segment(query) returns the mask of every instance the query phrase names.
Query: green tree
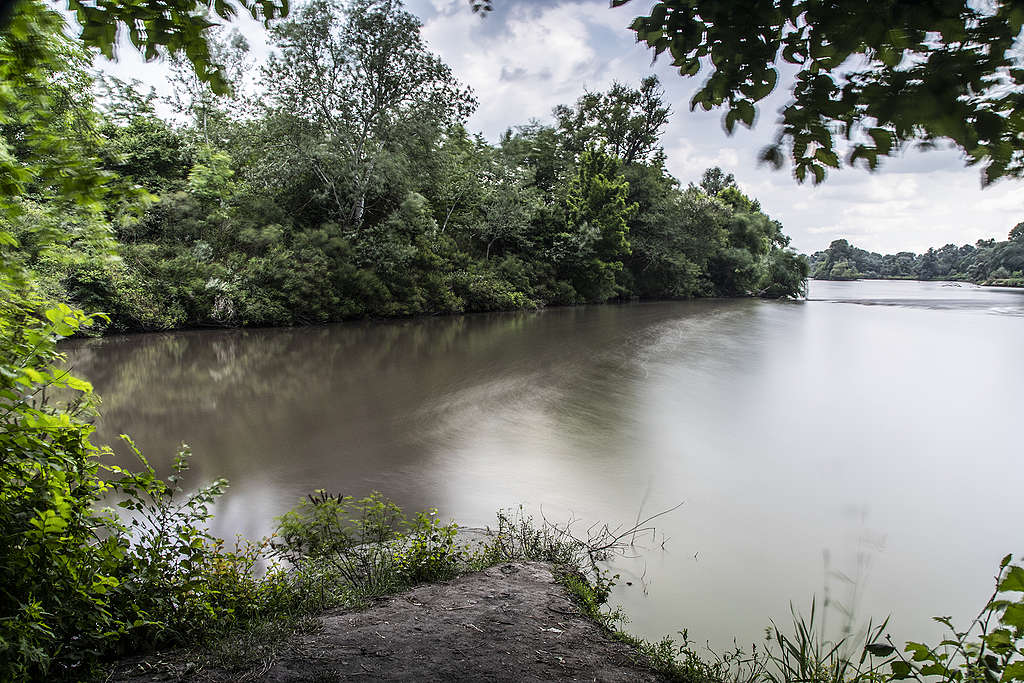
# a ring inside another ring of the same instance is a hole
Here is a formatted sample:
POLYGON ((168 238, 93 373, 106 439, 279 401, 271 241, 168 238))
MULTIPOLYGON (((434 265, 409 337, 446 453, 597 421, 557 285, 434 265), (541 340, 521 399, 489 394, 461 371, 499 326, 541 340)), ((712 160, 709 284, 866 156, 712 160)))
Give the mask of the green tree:
POLYGON ((705 170, 702 176, 700 184, 701 189, 711 197, 716 197, 723 191, 728 188, 732 188, 736 187, 735 176, 731 173, 726 174, 721 168, 716 166, 705 170))
POLYGON ((275 26, 270 30, 280 52, 273 54, 262 72, 275 115, 289 124, 280 129, 285 147, 310 169, 333 201, 337 218, 356 231, 363 226, 368 197, 376 177, 388 163, 403 134, 414 124, 428 123, 440 130, 461 122, 475 104, 469 92, 456 82, 449 67, 428 50, 420 35, 421 21, 405 10, 400 0, 357 0, 342 6, 328 0, 313 0, 294 17, 275 26))
POLYGON ((707 277, 707 268, 710 257, 724 246, 726 237, 725 226, 730 213, 724 205, 693 187, 681 190, 677 181, 664 173, 660 167, 638 166, 627 171, 631 199, 641 207, 631 219, 629 237, 632 252, 627 264, 633 283, 633 293, 642 297, 692 297, 711 293, 711 285, 707 277))
POLYGON ((171 73, 169 80, 174 89, 169 102, 177 113, 185 115, 191 123, 190 131, 203 143, 209 145, 215 138, 223 136, 230 127, 230 121, 240 118, 244 112, 243 82, 250 67, 248 61, 249 43, 237 30, 228 33, 214 26, 207 32, 207 40, 212 60, 219 65, 221 79, 227 87, 227 91, 218 91, 198 74, 187 59, 179 55, 170 57, 171 73))
POLYGON ((634 89, 615 81, 606 93, 585 93, 572 108, 561 106, 555 108, 554 115, 561 135, 569 152, 577 155, 593 145, 603 145, 607 152, 621 159, 625 165, 648 162, 661 152, 660 135, 669 118, 670 108, 664 104, 664 91, 656 76, 648 76, 642 80, 639 88, 634 89))
POLYGON ((768 298, 775 298, 798 297, 806 295, 807 279, 809 275, 809 265, 805 256, 786 249, 775 249, 768 256, 759 295, 768 298))
POLYGON ((829 272, 829 279, 836 280, 853 280, 858 279, 860 275, 855 266, 848 260, 844 258, 836 261, 832 266, 829 272))
POLYGON ((542 198, 536 188, 531 186, 531 175, 521 169, 511 168, 499 162, 493 164, 486 178, 486 191, 481 200, 482 216, 475 233, 486 245, 484 256, 485 260, 491 257, 493 247, 497 244, 506 249, 524 248, 532 242, 530 231, 535 218, 541 210, 542 198))
POLYGON ((566 197, 567 213, 567 232, 563 233, 555 246, 555 253, 577 293, 586 301, 602 302, 612 297, 619 291, 617 277, 623 268, 623 260, 630 252, 627 221, 637 209, 636 204, 627 204, 629 186, 621 171, 621 161, 599 148, 585 150, 579 160, 576 172, 570 183, 566 197))
MULTIPOLYGON (((6 9, 0 41, 0 367, 0 680, 84 680, 90 678, 97 660, 114 652, 144 630, 159 643, 161 619, 173 612, 199 624, 187 603, 226 593, 221 585, 206 592, 211 565, 185 580, 178 571, 201 564, 207 538, 192 518, 178 517, 175 541, 165 535, 148 558, 161 556, 167 582, 153 591, 153 567, 137 555, 151 538, 143 527, 131 536, 114 514, 99 508, 106 495, 118 486, 132 504, 149 493, 157 500, 167 491, 150 470, 136 477, 100 463, 99 456, 110 453, 91 444, 94 397, 90 384, 73 376, 64 366, 56 343, 94 322, 94 318, 65 304, 54 304, 33 270, 57 263, 62 268, 86 251, 109 249, 112 199, 123 198, 113 174, 102 167, 100 117, 91 100, 87 46, 99 39, 87 29, 148 8, 105 5, 91 14, 82 42, 67 37, 63 18, 40 3, 24 0, 6 9), (55 389, 64 392, 59 402, 51 396, 55 389), (179 540, 190 549, 182 558, 179 540)), ((152 46, 183 40, 194 25, 176 16, 161 16, 141 43, 152 46)), ((237 611, 238 605, 205 612, 221 618, 237 611)))
POLYGON ((65 35, 63 18, 40 3, 25 1, 19 5, 0 41, 0 129, 0 209, 6 212, 17 211, 18 198, 27 193, 53 195, 97 207, 112 178, 101 170, 96 162, 96 130, 100 121, 92 106, 90 77, 87 71, 90 61, 88 53, 78 44, 65 35))

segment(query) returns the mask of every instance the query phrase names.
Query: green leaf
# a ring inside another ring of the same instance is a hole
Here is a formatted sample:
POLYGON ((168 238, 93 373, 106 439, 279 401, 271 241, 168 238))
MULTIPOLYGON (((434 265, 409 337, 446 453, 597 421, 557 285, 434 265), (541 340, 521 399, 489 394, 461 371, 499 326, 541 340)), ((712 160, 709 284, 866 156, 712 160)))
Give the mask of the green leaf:
POLYGON ((828 166, 835 168, 839 168, 839 159, 834 151, 823 148, 818 148, 815 153, 815 158, 828 166))
POLYGON ((1016 661, 1006 666, 1000 681, 1006 682, 1013 681, 1024 681, 1024 661, 1016 661))
POLYGON ((895 648, 886 643, 873 643, 865 646, 865 650, 871 655, 877 657, 887 657, 895 652, 895 648))
POLYGON ((1024 631, 1024 603, 1015 603, 1007 606, 1000 620, 1002 624, 1024 631))
POLYGON ((909 663, 899 660, 891 663, 890 666, 893 673, 893 677, 896 679, 903 679, 911 677, 912 672, 912 668, 909 663))
POLYGON ((947 668, 943 664, 935 663, 927 664, 921 667, 921 673, 927 676, 946 676, 947 668))
POLYGON ((1006 575, 1000 583, 998 587, 1001 592, 1007 592, 1011 591, 1018 592, 1024 592, 1024 568, 1017 566, 1010 566, 1009 570, 1006 575))
POLYGON ((918 662, 928 661, 928 660, 932 659, 932 654, 929 648, 924 644, 912 642, 908 642, 904 651, 912 655, 913 661, 918 662))

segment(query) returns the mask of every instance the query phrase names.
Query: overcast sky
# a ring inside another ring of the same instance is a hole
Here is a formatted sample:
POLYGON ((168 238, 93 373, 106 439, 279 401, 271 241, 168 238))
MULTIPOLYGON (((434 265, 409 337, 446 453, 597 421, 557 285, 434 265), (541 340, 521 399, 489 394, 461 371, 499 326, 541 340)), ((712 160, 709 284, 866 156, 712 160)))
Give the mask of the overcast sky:
MULTIPOLYGON (((964 167, 961 156, 953 151, 909 151, 900 159, 887 159, 876 173, 849 168, 831 172, 824 185, 798 184, 789 169, 775 171, 757 164, 757 153, 773 136, 779 108, 789 94, 784 86, 763 103, 754 130, 738 129, 732 137, 723 132, 721 112, 689 112, 688 102, 703 75, 684 80, 664 60, 651 65, 651 53, 636 43, 627 27, 648 3, 637 0, 622 8, 609 9, 607 0, 496 0, 497 10, 485 19, 469 11, 466 0, 407 0, 407 7, 424 21, 423 33, 430 46, 475 93, 480 105, 468 126, 494 141, 504 129, 536 119, 547 121, 555 104, 572 104, 584 89, 602 90, 615 80, 635 84, 650 72, 659 75, 674 113, 663 137, 670 172, 685 183, 698 180, 705 168, 718 165, 735 175, 743 190, 759 199, 765 211, 782 222, 797 249, 809 253, 826 247, 832 239, 846 238, 858 246, 879 252, 920 251, 950 243, 973 243, 980 238, 1006 239, 1007 231, 1024 218, 1024 181, 1006 180, 981 190, 978 169, 964 167)), ((130 50, 122 50, 120 62, 106 68, 123 78, 137 78, 165 93, 166 68, 159 64, 145 64, 130 50)), ((261 26, 252 22, 240 22, 258 60, 268 52, 261 26)))

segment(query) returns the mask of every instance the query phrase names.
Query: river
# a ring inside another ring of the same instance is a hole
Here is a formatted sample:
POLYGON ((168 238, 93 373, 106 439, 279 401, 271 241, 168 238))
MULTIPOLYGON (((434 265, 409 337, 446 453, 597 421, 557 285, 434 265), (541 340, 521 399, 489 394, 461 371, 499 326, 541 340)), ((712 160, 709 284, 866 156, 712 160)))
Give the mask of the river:
POLYGON ((808 301, 719 300, 645 303, 290 329, 193 331, 110 337, 67 345, 72 364, 103 396, 99 443, 129 432, 152 463, 165 473, 179 443, 194 449, 192 484, 227 476, 232 487, 215 508, 214 532, 225 537, 268 534, 275 518, 315 488, 361 496, 378 489, 411 511, 436 505, 444 516, 473 526, 493 523, 496 509, 521 505, 552 518, 621 523, 682 503, 678 510, 658 520, 656 540, 615 566, 622 576, 612 600, 624 607, 634 633, 653 638, 687 627, 691 638, 720 648, 759 640, 770 618, 786 622, 791 601, 800 610, 828 597, 831 630, 847 621, 892 615, 894 637, 937 634, 933 614, 968 619, 986 601, 1000 557, 1024 551, 1024 455, 1021 406, 1024 383, 1024 291, 899 281, 812 282, 808 301))

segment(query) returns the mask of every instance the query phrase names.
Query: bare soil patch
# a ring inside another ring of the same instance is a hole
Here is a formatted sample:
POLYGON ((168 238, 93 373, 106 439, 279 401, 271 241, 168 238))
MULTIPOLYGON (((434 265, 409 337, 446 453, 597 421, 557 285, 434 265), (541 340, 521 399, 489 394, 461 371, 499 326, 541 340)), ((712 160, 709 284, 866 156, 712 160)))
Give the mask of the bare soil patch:
POLYGON ((274 659, 245 672, 205 670, 184 674, 157 673, 145 660, 123 668, 112 680, 134 683, 157 680, 290 682, 297 681, 401 681, 661 681, 666 679, 635 662, 632 648, 611 638, 600 626, 586 616, 555 579, 552 565, 533 562, 516 562, 461 576, 448 582, 424 585, 380 600, 364 611, 325 611, 318 631, 294 636, 274 659))

